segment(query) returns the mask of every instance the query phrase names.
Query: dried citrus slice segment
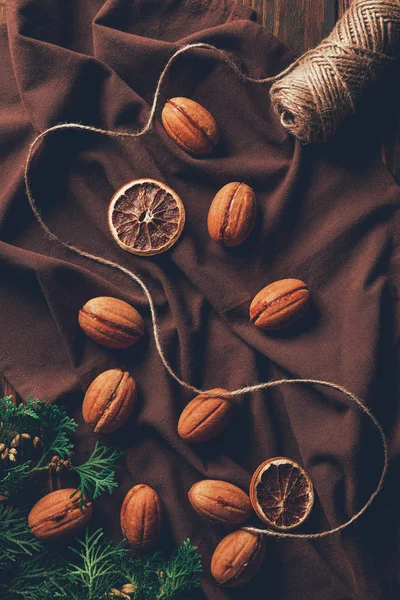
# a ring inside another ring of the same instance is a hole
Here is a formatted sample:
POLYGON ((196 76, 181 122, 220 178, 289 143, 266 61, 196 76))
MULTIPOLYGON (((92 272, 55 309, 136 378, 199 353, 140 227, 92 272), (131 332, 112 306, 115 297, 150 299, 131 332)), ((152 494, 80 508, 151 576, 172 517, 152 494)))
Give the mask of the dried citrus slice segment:
POLYGON ((139 179, 127 183, 116 192, 112 198, 109 207, 108 218, 110 231, 120 247, 127 251, 137 255, 148 256, 162 253, 171 247, 179 238, 183 229, 185 221, 185 208, 180 198, 167 184, 151 179, 139 179))
POLYGON ((272 527, 282 530, 288 530, 298 526, 307 518, 312 508, 314 500, 314 492, 312 483, 307 473, 300 465, 288 458, 276 457, 263 462, 254 473, 250 485, 250 497, 253 508, 262 521, 272 527))

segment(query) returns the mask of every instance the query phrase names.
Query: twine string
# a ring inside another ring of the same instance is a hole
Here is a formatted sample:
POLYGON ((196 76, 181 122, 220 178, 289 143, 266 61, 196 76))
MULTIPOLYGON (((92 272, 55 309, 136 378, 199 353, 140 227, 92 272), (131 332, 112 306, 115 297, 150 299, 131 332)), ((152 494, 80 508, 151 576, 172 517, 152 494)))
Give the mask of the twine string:
MULTIPOLYGON (((24 178, 27 197, 31 208, 40 226, 49 239, 57 242, 67 249, 96 263, 104 265, 121 272, 136 283, 142 290, 147 300, 150 310, 153 333, 157 351, 164 367, 171 377, 183 388, 196 394, 213 395, 209 390, 203 390, 183 380, 176 374, 165 355, 161 340, 156 309, 151 293, 144 281, 136 274, 123 266, 104 257, 93 254, 61 239, 52 231, 43 219, 32 192, 30 180, 30 174, 32 163, 36 148, 51 134, 61 130, 68 130, 89 131, 93 133, 105 135, 112 138, 124 137, 137 138, 149 131, 153 122, 159 100, 162 85, 171 66, 178 56, 194 48, 215 51, 227 65, 243 80, 255 83, 267 83, 284 77, 301 62, 302 57, 277 76, 257 79, 242 72, 230 55, 226 52, 206 43, 187 44, 178 50, 170 57, 159 78, 148 118, 141 130, 131 132, 109 130, 76 123, 64 123, 53 126, 40 133, 33 141, 29 147, 24 173, 24 178)), ((298 384, 320 385, 340 392, 357 405, 360 410, 370 419, 378 431, 382 442, 383 454, 383 465, 381 475, 376 488, 362 508, 346 522, 332 529, 320 533, 308 534, 284 533, 256 527, 245 527, 248 531, 269 536, 284 538, 315 539, 334 534, 349 526, 363 514, 381 491, 388 467, 388 447, 384 432, 379 422, 367 406, 355 395, 342 386, 330 382, 311 379, 281 379, 245 386, 219 395, 230 398, 252 393, 281 385, 298 384)))

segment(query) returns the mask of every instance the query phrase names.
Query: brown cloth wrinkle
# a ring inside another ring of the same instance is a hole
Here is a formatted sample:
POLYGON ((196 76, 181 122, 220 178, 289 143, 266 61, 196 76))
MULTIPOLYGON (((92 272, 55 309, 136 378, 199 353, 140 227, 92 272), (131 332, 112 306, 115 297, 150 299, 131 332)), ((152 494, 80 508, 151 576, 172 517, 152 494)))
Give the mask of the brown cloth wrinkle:
POLYGON ((96 502, 96 519, 114 540, 121 538, 117 513, 130 486, 142 482, 153 486, 161 496, 167 517, 160 546, 168 551, 189 536, 203 554, 204 573, 201 590, 187 597, 221 600, 250 598, 289 600, 392 600, 400 595, 398 568, 400 423, 398 405, 399 187, 376 156, 376 132, 363 112, 345 123, 335 140, 322 147, 303 147, 285 134, 268 101, 268 86, 245 84, 212 53, 196 50, 177 59, 161 92, 161 105, 169 96, 190 96, 212 111, 223 135, 215 154, 201 160, 187 155, 171 141, 160 124, 160 109, 151 131, 139 140, 112 140, 92 133, 64 131, 54 134, 36 154, 31 184, 44 219, 61 238, 124 265, 139 274, 151 289, 159 316, 161 335, 168 360, 182 377, 198 387, 231 389, 273 378, 298 377, 322 379, 346 386, 367 401, 389 435, 392 464, 384 491, 362 520, 341 535, 313 542, 267 540, 267 558, 259 575, 244 588, 228 591, 216 586, 209 573, 210 557, 224 532, 203 520, 189 505, 186 491, 202 477, 224 479, 247 489, 253 470, 269 456, 286 455, 305 464, 316 488, 316 506, 302 531, 319 531, 344 521, 362 506, 375 486, 381 465, 380 447, 372 426, 333 392, 288 386, 238 399, 235 417, 224 433, 205 446, 187 446, 176 434, 177 419, 191 396, 168 377, 155 350, 148 307, 139 289, 121 274, 74 255, 45 237, 31 214, 24 192, 23 169, 28 147, 35 134, 56 123, 73 120, 100 127, 133 130, 145 123, 160 71, 179 45, 202 40, 232 52, 245 70, 257 77, 275 74, 287 65, 291 55, 273 36, 251 21, 251 11, 230 0, 34 0, 15 0, 8 4, 8 28, 0 26, 1 59, 0 114, 0 370, 25 399, 31 394, 50 401, 62 400, 81 425, 77 433, 76 460, 85 459, 99 438, 123 449, 126 458, 117 492, 96 502), (158 178, 174 188, 184 201, 188 218, 180 242, 165 255, 142 259, 123 252, 114 243, 107 227, 107 205, 114 191, 129 180, 141 177, 158 178), (117 366, 129 370, 139 384, 139 401, 133 417, 118 433, 97 438, 81 419, 82 393, 98 373, 117 366), (145 318, 146 336, 132 349, 115 351, 102 348, 83 335, 77 323, 78 310, 91 296, 113 295, 132 303, 145 318), (268 335, 248 323, 248 304, 261 287, 284 276, 304 279, 312 290, 313 307, 306 319, 292 330, 268 335), (209 238, 206 224, 209 205, 217 190, 230 181, 244 181, 255 190, 260 215, 251 237, 240 248, 224 249, 209 238))

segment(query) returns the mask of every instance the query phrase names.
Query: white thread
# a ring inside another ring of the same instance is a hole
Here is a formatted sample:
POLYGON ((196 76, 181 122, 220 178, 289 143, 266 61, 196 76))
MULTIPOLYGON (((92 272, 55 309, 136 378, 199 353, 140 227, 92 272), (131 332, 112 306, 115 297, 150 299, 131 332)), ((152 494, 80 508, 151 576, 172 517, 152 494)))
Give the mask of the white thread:
MULTIPOLYGON (((171 65, 179 55, 193 48, 201 48, 217 52, 239 77, 254 83, 266 83, 281 77, 297 64, 294 63, 278 76, 271 78, 256 79, 242 73, 227 53, 208 44, 198 43, 187 45, 175 52, 168 61, 159 78, 148 119, 142 130, 135 132, 124 132, 109 130, 73 123, 60 124, 49 128, 37 136, 30 145, 24 172, 24 177, 27 197, 32 210, 41 227, 49 237, 76 254, 118 270, 126 275, 140 286, 144 293, 149 304, 156 348, 164 367, 173 379, 186 389, 198 394, 213 395, 209 390, 202 390, 182 380, 173 370, 165 356, 160 339, 155 306, 149 290, 143 281, 135 274, 119 264, 102 257, 89 253, 63 241, 50 230, 42 218, 32 194, 29 177, 34 151, 38 143, 43 140, 49 134, 61 129, 73 129, 92 132, 106 135, 110 137, 139 137, 149 130, 153 121, 159 97, 162 84, 171 65)), ((359 518, 367 509, 381 490, 388 467, 388 448, 384 432, 379 422, 365 404, 356 396, 342 386, 328 382, 311 379, 282 379, 239 388, 219 395, 226 397, 234 397, 285 384, 309 384, 325 386, 339 391, 355 403, 371 420, 380 434, 384 453, 384 461, 380 479, 376 488, 366 503, 355 515, 342 525, 324 532, 313 534, 298 534, 278 532, 266 529, 251 527, 246 527, 247 531, 282 538, 314 539, 327 536, 341 531, 359 518)))

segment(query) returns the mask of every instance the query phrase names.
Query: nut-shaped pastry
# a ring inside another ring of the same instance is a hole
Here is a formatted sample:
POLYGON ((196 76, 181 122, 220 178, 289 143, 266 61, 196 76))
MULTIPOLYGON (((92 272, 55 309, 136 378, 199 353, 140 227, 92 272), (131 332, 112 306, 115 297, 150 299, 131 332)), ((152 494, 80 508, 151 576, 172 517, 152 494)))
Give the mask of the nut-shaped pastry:
POLYGON ((97 297, 88 301, 79 312, 79 324, 85 334, 98 343, 109 348, 126 348, 136 343, 142 336, 144 332, 144 323, 142 318, 138 311, 127 303, 119 299, 111 297, 97 297))
POLYGON ((219 132, 217 124, 212 115, 202 106, 189 98, 177 97, 168 100, 163 109, 161 117, 163 125, 167 133, 174 141, 178 145, 187 152, 194 155, 206 155, 212 152, 219 140, 219 132))
POLYGON ((211 238, 229 247, 238 246, 247 239, 253 229, 256 217, 256 200, 255 195, 252 189, 244 183, 236 182, 232 182, 227 184, 218 191, 211 204, 208 215, 208 230, 211 238))
POLYGON ((102 373, 96 377, 89 387, 85 395, 82 408, 83 418, 86 423, 94 427, 95 433, 110 433, 115 431, 125 423, 132 413, 135 404, 136 396, 136 383, 129 373, 118 369, 112 369, 102 373))
POLYGON ((241 524, 251 516, 252 512, 252 508, 249 496, 240 488, 228 482, 216 480, 203 480, 194 484, 189 491, 188 496, 193 507, 200 515, 213 522, 219 525, 230 527, 241 524))
POLYGON ((215 393, 215 396, 208 396, 201 394, 190 401, 182 412, 178 422, 178 433, 181 438, 189 443, 200 443, 205 442, 213 438, 223 430, 231 416, 234 408, 232 401, 229 398, 219 397, 217 393, 227 393, 226 389, 217 388, 209 391, 215 393))
POLYGON ((250 307, 250 319, 256 326, 266 330, 279 330, 294 323, 305 314, 310 304, 310 294, 309 289, 303 281, 296 279, 284 279, 275 282, 263 288, 254 298, 250 307))
POLYGON ((215 550, 211 562, 211 572, 215 580, 221 585, 228 587, 238 587, 248 582, 258 571, 264 559, 265 553, 265 545, 264 540, 261 535, 252 533, 242 529, 240 529, 229 534, 223 538, 215 550))
POLYGON ((143 484, 138 484, 129 490, 122 504, 120 515, 120 521, 123 534, 128 541, 136 550, 146 550, 152 547, 156 542, 159 536, 162 524, 162 507, 160 499, 154 489, 147 485, 143 484))
POLYGON ((53 540, 74 535, 88 523, 92 516, 93 509, 92 503, 88 503, 80 509, 77 497, 71 498, 71 495, 76 491, 72 488, 54 491, 41 498, 32 508, 28 516, 28 524, 33 535, 37 538, 43 540, 53 540))

